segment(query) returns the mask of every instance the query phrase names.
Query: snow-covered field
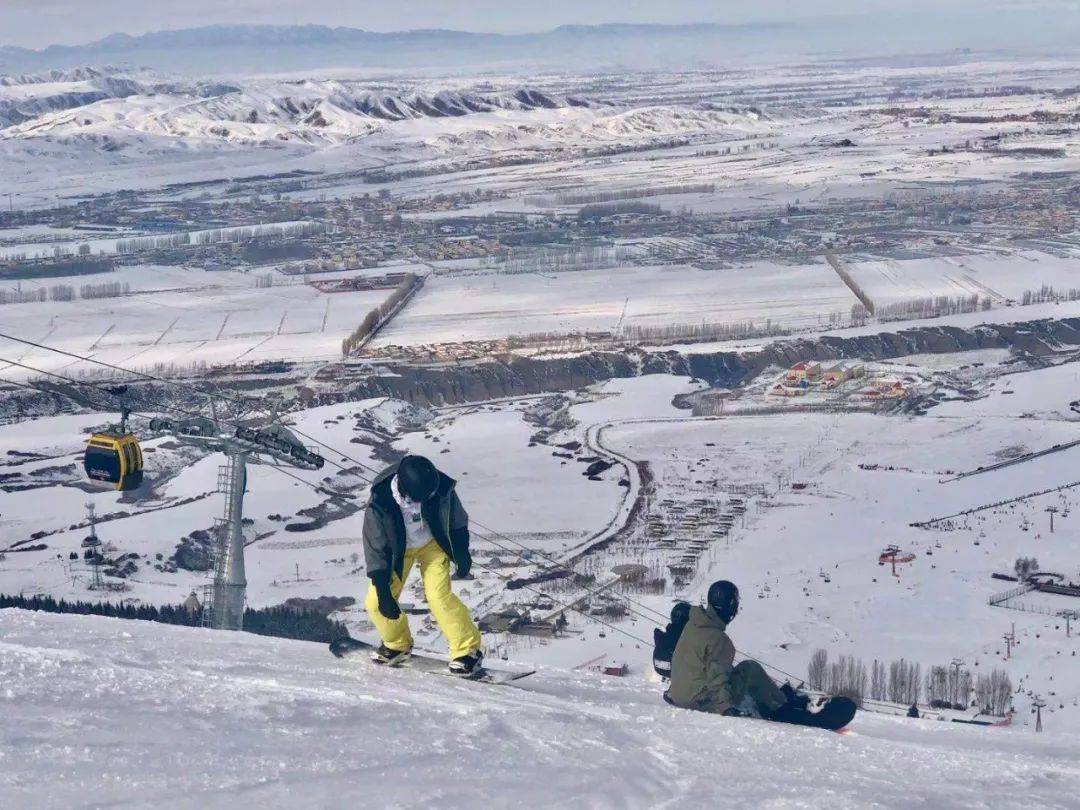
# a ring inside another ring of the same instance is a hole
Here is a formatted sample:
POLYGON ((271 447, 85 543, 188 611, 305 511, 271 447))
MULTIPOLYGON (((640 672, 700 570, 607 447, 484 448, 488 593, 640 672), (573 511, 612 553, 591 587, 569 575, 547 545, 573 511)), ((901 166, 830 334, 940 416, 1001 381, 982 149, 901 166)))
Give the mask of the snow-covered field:
MULTIPOLYGON (((902 653, 928 664, 960 658, 984 672, 1003 663, 1002 635, 1014 620, 1026 645, 1008 665, 1015 681, 1038 692, 1055 691, 1068 710, 1058 722, 1075 722, 1080 684, 1064 674, 1073 669, 1077 639, 1067 639, 1060 620, 987 607, 988 596, 1009 586, 989 578, 993 572, 1010 572, 1016 557, 1034 553, 1045 570, 1060 571, 1075 582, 1080 539, 1070 519, 1060 521, 1050 537, 1044 507, 1077 503, 1076 491, 1044 496, 1024 504, 973 517, 954 531, 915 529, 907 524, 1075 481, 1075 450, 957 482, 938 484, 945 472, 966 470, 998 460, 993 453, 1015 445, 1037 450, 1075 438, 1074 425, 957 418, 887 419, 868 415, 828 416, 804 414, 775 417, 734 417, 718 421, 641 423, 606 431, 607 445, 636 459, 649 459, 666 492, 708 497, 726 484, 761 484, 775 493, 778 473, 809 484, 808 492, 786 492, 758 500, 730 545, 718 544, 685 593, 697 600, 715 578, 730 578, 742 585, 746 599, 743 614, 732 632, 751 650, 788 672, 802 673, 813 649, 888 661, 902 653), (878 564, 878 556, 890 543, 917 554, 915 562, 901 566, 897 579, 878 564), (883 470, 859 469, 861 464, 895 468, 883 470), (928 617, 934 619, 933 633, 925 630, 928 617), (694 486, 690 479, 705 479, 707 486, 694 486), (1057 657, 1063 668, 1044 665, 1057 657)), ((1059 596, 1049 600, 1066 610, 1074 600, 1059 596)))
POLYGON ((756 263, 728 269, 707 271, 685 266, 632 267, 553 274, 489 274, 433 277, 406 310, 372 342, 374 346, 421 344, 493 339, 548 332, 612 331, 619 327, 714 323, 740 324, 751 322, 761 328, 768 322, 793 328, 822 328, 829 324, 830 315, 848 317, 855 299, 827 264, 789 266, 770 263, 756 263))
MULTIPOLYGON (((1054 535, 1047 532, 1045 507, 1075 508, 1077 489, 1045 495, 928 530, 909 524, 1073 482, 1076 448, 955 482, 946 479, 1017 454, 1075 440, 1075 416, 1069 408, 1077 371, 1068 365, 998 377, 984 386, 989 396, 974 403, 950 402, 919 418, 865 414, 782 414, 693 420, 671 406, 672 396, 696 389, 686 378, 651 376, 605 384, 566 401, 573 424, 539 445, 529 440, 536 428, 524 421, 536 399, 446 409, 418 430, 401 434, 396 447, 427 454, 459 480, 461 494, 474 519, 474 542, 482 567, 499 559, 518 575, 545 567, 541 555, 565 555, 603 532, 628 497, 620 464, 593 481, 582 477, 583 466, 558 443, 586 439, 593 444, 576 455, 599 452, 648 463, 655 489, 645 515, 664 514, 661 498, 727 503, 729 486, 759 489, 727 541, 713 542, 687 586, 640 598, 645 606, 665 615, 674 597, 699 599, 713 578, 732 577, 744 587, 745 609, 735 630, 737 643, 784 671, 802 673, 814 648, 871 659, 903 655, 929 666, 958 657, 985 670, 1004 665, 1023 689, 1058 696, 1048 715, 1055 724, 1075 717, 1080 690, 1065 677, 1076 645, 1053 616, 990 608, 986 598, 1007 587, 989 575, 1010 570, 1017 556, 1037 555, 1043 568, 1075 579, 1080 540, 1068 513, 1059 515, 1054 535), (894 579, 876 558, 891 543, 917 555, 894 579), (1003 662, 1000 637, 1014 621, 1024 644, 1009 662, 1003 662), (938 619, 933 633, 924 632, 927 615, 938 619)), ((282 525, 323 500, 316 492, 267 468, 253 467, 247 500, 249 604, 274 605, 291 596, 360 595, 364 587, 357 514, 302 533, 282 532, 282 525)), ((218 459, 193 457, 177 470, 176 451, 160 448, 148 456, 150 469, 176 476, 157 487, 155 498, 134 508, 112 492, 92 495, 101 515, 123 508, 134 514, 100 526, 102 539, 147 558, 124 597, 153 603, 176 602, 206 580, 197 573, 156 573, 151 564, 155 554, 170 556, 182 533, 210 526, 222 507, 213 491, 218 459), (177 499, 206 495, 186 506, 177 499)), ((81 516, 85 492, 56 486, 3 495, 1 532, 8 541, 24 540, 35 530, 49 530, 47 551, 9 553, 0 570, 0 590, 87 597, 87 566, 66 559, 86 530, 66 527, 81 516)), ((574 667, 601 653, 629 663, 634 679, 647 674, 649 648, 575 616, 579 636, 549 642, 494 638, 488 641, 532 662, 574 667)), ((58 417, 0 430, 3 449, 52 455, 11 468, 42 476, 75 459, 82 429, 95 421, 86 417, 58 417)), ((364 434, 351 423, 359 414, 387 412, 382 400, 305 411, 297 422, 300 429, 377 471, 383 464, 350 438, 364 434)), ((636 534, 599 555, 589 570, 602 574, 619 562, 642 562, 662 573, 683 551, 656 548, 636 534)), ((467 597, 474 606, 497 604, 501 587, 493 572, 482 568, 467 597)), ((302 477, 342 487, 351 480, 328 470, 302 477)), ((639 639, 650 633, 647 617, 638 616, 624 626, 639 639)), ((347 617, 362 633, 367 625, 361 610, 349 610, 347 617)), ((1067 597, 1034 597, 1066 609, 1067 597)), ((438 636, 425 631, 419 637, 438 647, 438 636)))
POLYGON ((546 669, 512 687, 489 687, 406 671, 378 670, 363 661, 333 659, 322 645, 93 617, 57 616, 0 610, 0 798, 5 806, 34 810, 100 806, 174 808, 337 806, 386 803, 409 808, 440 806, 611 808, 752 806, 771 807, 1072 807, 1080 787, 1076 731, 1058 728, 1038 736, 1023 730, 989 730, 876 716, 859 716, 847 735, 686 712, 663 705, 654 686, 546 669))
MULTIPOLYGON (((333 360, 341 356, 341 342, 363 319, 368 311, 385 301, 386 290, 326 294, 292 279, 269 288, 256 287, 256 277, 236 272, 138 266, 107 274, 39 282, 41 286, 117 281, 130 284, 133 294, 115 298, 11 304, 0 307, 2 330, 70 352, 123 366, 144 368, 172 364, 182 369, 194 365, 257 361, 270 359, 333 360)), ((89 371, 89 366, 58 355, 0 340, 0 356, 47 371, 69 373, 77 367, 89 371)), ((13 378, 26 376, 25 370, 4 368, 2 373, 13 378)), ((38 285, 21 281, 24 291, 38 285)))
MULTIPOLYGON (((208 529, 222 512, 221 496, 215 494, 220 457, 178 453, 168 439, 145 442, 148 472, 160 481, 153 494, 134 499, 109 491, 88 493, 70 485, 82 476, 80 454, 86 431, 104 417, 53 417, 0 427, 0 456, 37 451, 47 458, 13 463, 10 468, 32 481, 56 484, 26 491, 0 493, 0 538, 5 546, 39 531, 50 532, 47 551, 11 553, 0 567, 0 593, 71 593, 83 598, 91 575, 84 562, 67 560, 72 551, 79 552, 86 529, 69 525, 85 519, 84 503, 92 500, 101 516, 125 509, 131 515, 101 525, 97 533, 120 553, 136 552, 146 559, 141 572, 128 578, 126 597, 153 604, 174 603, 207 582, 205 575, 181 571, 165 575, 151 568, 157 554, 170 557, 181 537, 194 529, 208 529)), ((523 400, 518 408, 513 404, 449 409, 419 432, 404 433, 397 448, 425 454, 460 481, 460 494, 477 526, 476 549, 517 559, 522 552, 508 537, 543 553, 557 554, 576 547, 607 526, 626 494, 615 469, 601 481, 587 481, 581 474, 584 466, 553 455, 550 445, 529 446, 533 428, 522 419, 530 401, 523 400), (484 541, 490 534, 498 545, 484 541)), ((247 536, 255 541, 247 550, 248 603, 254 607, 278 604, 289 597, 325 594, 360 596, 366 587, 360 555, 360 515, 338 519, 316 529, 293 533, 282 526, 303 522, 299 510, 316 507, 325 499, 310 488, 266 466, 251 467, 244 515, 252 520, 247 536)), ((368 479, 385 465, 366 445, 349 442, 368 433, 353 426, 355 416, 378 414, 387 407, 383 399, 304 410, 294 421, 299 430, 332 448, 338 448, 366 467, 359 474, 368 479)), ((320 473, 289 472, 304 480, 341 489, 354 480, 330 465, 320 473)), ((669 403, 672 395, 690 389, 685 380, 672 380, 655 401, 668 413, 674 412, 669 403)))
POLYGON ((1051 287, 1062 296, 1080 288, 1080 259, 1059 257, 1031 251, 1020 251, 1006 255, 981 254, 918 260, 884 260, 850 263, 849 268, 855 280, 877 306, 916 299, 943 296, 951 298, 976 296, 990 299, 993 304, 1000 304, 1006 300, 1021 301, 1025 292, 1038 292, 1042 286, 1051 287))

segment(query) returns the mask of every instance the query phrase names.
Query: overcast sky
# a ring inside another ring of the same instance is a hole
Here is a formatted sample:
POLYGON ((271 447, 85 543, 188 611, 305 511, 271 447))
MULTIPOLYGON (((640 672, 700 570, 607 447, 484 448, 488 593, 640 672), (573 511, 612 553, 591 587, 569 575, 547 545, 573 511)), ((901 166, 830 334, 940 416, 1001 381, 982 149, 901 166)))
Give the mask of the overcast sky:
POLYGON ((991 16, 1003 8, 1029 8, 1034 13, 1047 9, 1080 11, 1080 0, 400 0, 393 2, 386 0, 0 0, 0 44, 39 48, 49 44, 73 44, 91 41, 118 32, 137 34, 158 30, 216 24, 317 24, 354 27, 377 31, 434 28, 505 32, 543 31, 565 24, 596 24, 610 22, 690 23, 695 22, 735 23, 784 21, 804 17, 839 14, 877 15, 900 11, 931 15, 947 11, 991 16))

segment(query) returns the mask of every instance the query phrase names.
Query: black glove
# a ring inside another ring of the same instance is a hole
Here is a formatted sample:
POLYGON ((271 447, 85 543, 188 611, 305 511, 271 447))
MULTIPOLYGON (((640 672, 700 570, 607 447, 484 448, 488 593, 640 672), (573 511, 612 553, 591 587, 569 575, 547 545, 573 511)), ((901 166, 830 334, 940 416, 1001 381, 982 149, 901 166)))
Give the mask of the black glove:
POLYGON ((378 602, 378 609, 381 615, 387 619, 392 621, 398 619, 401 615, 401 611, 397 601, 394 597, 391 590, 389 582, 389 577, 381 577, 371 579, 376 591, 378 602))
POLYGON ((453 577, 456 580, 462 580, 471 579, 470 573, 472 565, 472 561, 471 554, 466 551, 462 551, 457 555, 456 564, 456 571, 453 577))

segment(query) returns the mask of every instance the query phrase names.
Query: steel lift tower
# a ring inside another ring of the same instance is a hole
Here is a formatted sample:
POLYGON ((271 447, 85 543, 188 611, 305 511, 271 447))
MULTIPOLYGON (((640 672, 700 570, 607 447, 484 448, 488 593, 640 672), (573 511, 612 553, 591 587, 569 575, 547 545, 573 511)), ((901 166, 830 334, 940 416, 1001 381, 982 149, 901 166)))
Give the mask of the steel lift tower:
POLYGON ((152 430, 168 433, 183 442, 225 454, 228 463, 219 468, 218 491, 225 495, 224 516, 216 521, 213 559, 214 581, 204 590, 203 609, 203 625, 216 629, 242 630, 247 586, 244 557, 243 510, 244 495, 247 489, 247 467, 249 463, 268 463, 290 466, 305 470, 318 470, 325 464, 322 456, 309 450, 286 428, 276 424, 262 429, 239 427, 232 432, 224 431, 214 420, 200 418, 180 422, 164 419, 152 419, 150 426, 152 430))
POLYGON ((89 589, 99 591, 105 589, 101 574, 101 542, 96 533, 96 520, 95 505, 89 501, 86 505, 90 533, 82 542, 83 547, 90 556, 89 563, 92 569, 92 581, 89 589))

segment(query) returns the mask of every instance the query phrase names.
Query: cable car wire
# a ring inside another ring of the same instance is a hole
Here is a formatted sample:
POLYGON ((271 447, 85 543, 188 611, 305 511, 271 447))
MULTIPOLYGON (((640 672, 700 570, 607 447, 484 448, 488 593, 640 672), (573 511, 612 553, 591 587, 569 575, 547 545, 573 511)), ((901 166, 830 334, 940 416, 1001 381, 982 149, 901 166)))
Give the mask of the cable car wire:
MULTIPOLYGON (((530 553, 538 553, 554 565, 572 575, 578 575, 573 568, 485 526, 474 519, 472 523, 483 531, 474 533, 481 539, 500 550, 513 554, 518 553, 493 539, 494 535, 530 553)), ((622 594, 615 597, 625 604, 629 613, 659 627, 657 619, 646 614, 651 613, 658 617, 664 615, 622 594)), ((0 357, 0 362, 6 362, 29 371, 54 377, 77 386, 83 383, 65 375, 40 369, 18 361, 13 361, 0 357)), ((355 500, 355 496, 337 491, 332 488, 313 484, 275 465, 266 465, 296 480, 305 483, 314 488, 321 488, 333 496, 355 500)), ((183 415, 201 417, 201 414, 157 401, 163 410, 172 410, 183 415)), ((341 456, 352 461, 364 469, 374 472, 371 468, 341 452, 341 456)), ((543 593, 522 582, 519 586, 537 593, 543 593)), ((356 476, 370 486, 373 481, 362 475, 356 476)), ((330 462, 344 471, 349 469, 335 461, 330 462)), ((38 348, 49 349, 42 344, 33 344, 38 348)), ((334 448, 322 443, 328 449, 337 452, 334 448)), ((118 370, 125 370, 117 366, 110 366, 118 370)), ((74 356, 69 352, 63 352, 69 356, 74 356)), ((133 415, 146 416, 132 412, 133 415)), ((37 389, 45 392, 49 389, 37 389)), ((1 333, 0 337, 8 337, 1 333)))
MULTIPOLYGON (((54 352, 73 359, 85 361, 116 371, 190 391, 190 387, 164 377, 137 371, 19 337, 0 332, 0 337, 39 349, 54 352)), ((531 554, 535 554, 550 563, 574 575, 578 574, 572 567, 541 551, 519 542, 474 519, 470 522, 486 534, 480 536, 500 548, 500 546, 489 539, 493 535, 531 554)), ((378 470, 293 426, 288 426, 295 434, 311 441, 375 476, 379 474, 378 470)), ((257 407, 275 420, 275 415, 257 403, 239 397, 218 393, 199 392, 208 398, 216 398, 250 407, 257 407)), ((648 619, 657 624, 668 621, 669 616, 623 594, 623 601, 653 615, 657 618, 648 619)), ((344 471, 349 469, 335 459, 326 457, 326 461, 344 471)), ((189 416, 194 414, 180 409, 174 409, 189 416)), ((369 486, 373 482, 359 475, 369 486)), ((272 423, 285 427, 279 420, 272 423)), ((25 369, 30 367, 16 363, 25 369)), ((501 547, 505 552, 510 550, 501 547)))
MULTIPOLYGON (((0 337, 44 350, 53 352, 129 374, 137 375, 142 378, 189 390, 187 386, 165 378, 136 371, 0 332, 0 337)), ((479 538, 502 550, 511 551, 491 538, 492 534, 530 553, 535 553, 570 574, 577 575, 576 571, 569 566, 484 525, 478 521, 472 520, 472 524, 485 531, 479 538)), ((662 613, 624 595, 619 597, 627 605, 628 613, 660 627, 660 622, 640 611, 646 611, 666 622, 667 618, 662 613), (640 609, 635 611, 631 605, 640 609)), ((303 436, 361 468, 375 474, 376 470, 327 444, 298 430, 293 430, 298 435, 303 436)), ((345 498, 356 497, 335 491, 330 488, 314 484, 275 465, 267 465, 282 473, 317 490, 323 489, 329 494, 345 498)), ((5 362, 33 372, 47 374, 77 385, 88 384, 21 363, 0 358, 0 362, 5 362)), ((748 653, 735 649, 737 653, 775 671, 795 680, 803 680, 748 653)), ((574 610, 642 643, 649 643, 635 636, 578 609, 574 610)), ((209 398, 215 397, 249 406, 254 404, 238 397, 200 392, 209 398)), ((164 408, 191 416, 203 416, 171 405, 164 408)), ((547 595, 523 582, 520 587, 541 595, 547 595)), ((330 458, 325 459, 342 470, 349 470, 344 465, 330 458)), ((370 486, 372 481, 361 474, 356 476, 370 486)), ((481 569, 498 574, 495 570, 476 563, 481 569)), ((267 409, 261 408, 266 413, 275 418, 267 409)), ((279 426, 286 427, 278 422, 273 422, 279 426)))

